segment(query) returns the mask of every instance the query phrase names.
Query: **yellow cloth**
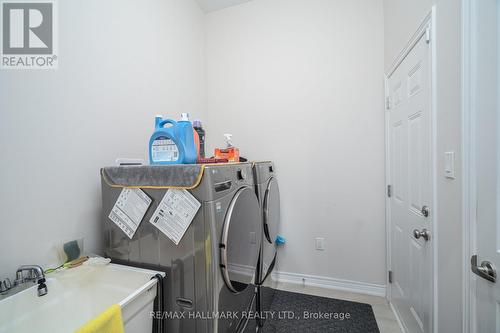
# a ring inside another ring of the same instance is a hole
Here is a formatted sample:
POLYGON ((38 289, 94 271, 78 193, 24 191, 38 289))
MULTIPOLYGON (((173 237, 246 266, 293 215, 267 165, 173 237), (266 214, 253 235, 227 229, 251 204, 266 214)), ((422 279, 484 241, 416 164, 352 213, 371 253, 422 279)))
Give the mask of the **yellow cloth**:
POLYGON ((115 304, 110 307, 99 315, 93 319, 89 321, 76 331, 76 333, 124 333, 124 330, 122 318, 121 309, 119 305, 115 304))

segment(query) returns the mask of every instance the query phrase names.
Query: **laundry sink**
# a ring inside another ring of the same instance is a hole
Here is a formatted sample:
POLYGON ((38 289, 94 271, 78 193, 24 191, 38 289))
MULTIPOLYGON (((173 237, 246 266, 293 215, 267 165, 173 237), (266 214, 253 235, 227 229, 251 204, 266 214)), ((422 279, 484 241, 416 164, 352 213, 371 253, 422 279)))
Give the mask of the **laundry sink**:
POLYGON ((152 332, 152 320, 150 314, 153 309, 153 303, 157 290, 157 279, 150 279, 159 272, 112 264, 100 267, 92 266, 82 266, 64 271, 51 273, 47 275, 48 294, 38 298, 36 285, 11 296, 0 300, 0 333, 19 333, 30 332, 64 333, 73 332, 85 323, 99 314, 113 304, 120 304, 126 333, 152 332))

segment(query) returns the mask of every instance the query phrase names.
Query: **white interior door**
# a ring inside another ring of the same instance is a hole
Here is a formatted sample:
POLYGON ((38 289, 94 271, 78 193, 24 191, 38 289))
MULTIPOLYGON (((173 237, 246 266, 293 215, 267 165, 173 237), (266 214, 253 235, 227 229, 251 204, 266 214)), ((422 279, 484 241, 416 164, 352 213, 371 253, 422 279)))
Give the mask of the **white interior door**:
POLYGON ((477 262, 471 262, 471 278, 474 288, 472 312, 472 330, 479 333, 500 332, 500 284, 493 279, 496 268, 500 267, 500 217, 499 213, 500 195, 500 149, 500 121, 498 99, 500 95, 498 82, 499 70, 499 0, 476 0, 471 2, 472 6, 471 24, 472 30, 471 47, 472 51, 471 66, 471 82, 472 140, 471 144, 472 152, 471 161, 472 197, 475 203, 472 204, 472 224, 476 229, 472 240, 473 258, 477 262))
POLYGON ((388 78, 389 107, 388 112, 388 135, 391 196, 389 201, 391 246, 390 250, 392 278, 391 289, 391 300, 400 319, 408 332, 431 332, 431 319, 433 286, 432 281, 432 255, 431 248, 432 240, 432 199, 431 100, 431 49, 428 37, 429 27, 427 27, 404 59, 388 78))

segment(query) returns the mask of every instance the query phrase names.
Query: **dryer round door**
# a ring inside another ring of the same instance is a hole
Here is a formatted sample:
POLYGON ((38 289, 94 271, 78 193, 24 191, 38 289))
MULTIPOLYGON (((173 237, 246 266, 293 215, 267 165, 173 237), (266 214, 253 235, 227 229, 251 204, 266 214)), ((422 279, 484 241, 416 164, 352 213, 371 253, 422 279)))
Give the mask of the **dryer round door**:
POLYGON ((264 195, 263 206, 263 218, 264 234, 265 240, 270 244, 274 244, 277 236, 278 236, 278 231, 280 219, 280 196, 278 184, 277 179, 273 177, 269 181, 264 195))
POLYGON ((222 234, 222 238, 220 246, 221 252, 221 263, 222 275, 227 286, 232 292, 237 293, 241 292, 247 288, 254 280, 259 254, 262 236, 260 211, 258 201, 254 191, 251 187, 244 187, 237 191, 230 204, 225 217, 222 234))

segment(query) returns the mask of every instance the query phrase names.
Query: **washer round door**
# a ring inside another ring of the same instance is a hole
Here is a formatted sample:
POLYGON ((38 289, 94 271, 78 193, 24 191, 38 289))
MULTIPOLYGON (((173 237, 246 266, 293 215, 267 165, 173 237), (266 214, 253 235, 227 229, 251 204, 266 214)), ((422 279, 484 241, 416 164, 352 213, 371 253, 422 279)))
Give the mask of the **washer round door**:
POLYGON ((263 225, 265 241, 270 244, 274 244, 277 236, 278 236, 278 231, 280 219, 280 196, 278 184, 277 179, 273 177, 269 181, 264 195, 263 206, 263 225))
POLYGON ((262 236, 261 225, 261 217, 258 200, 252 187, 243 187, 237 191, 230 204, 225 217, 222 234, 222 238, 220 246, 221 250, 221 263, 222 275, 227 286, 232 292, 237 293, 244 291, 254 280, 259 254, 262 236))

